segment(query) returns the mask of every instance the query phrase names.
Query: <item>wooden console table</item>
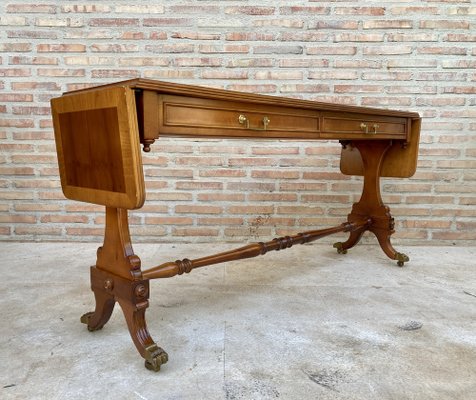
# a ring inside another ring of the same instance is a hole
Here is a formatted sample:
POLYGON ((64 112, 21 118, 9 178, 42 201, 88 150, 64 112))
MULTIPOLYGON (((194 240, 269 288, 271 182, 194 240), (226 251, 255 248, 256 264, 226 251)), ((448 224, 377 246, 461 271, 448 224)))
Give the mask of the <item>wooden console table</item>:
POLYGON ((96 302, 95 311, 83 315, 81 320, 92 331, 101 329, 110 317, 116 301, 121 306, 133 341, 149 369, 158 371, 168 358, 167 353, 154 342, 147 329, 144 313, 148 305, 150 279, 171 277, 204 266, 262 255, 271 250, 279 250, 306 243, 337 232, 350 232, 347 241, 334 244, 339 253, 344 253, 358 242, 365 231, 373 232, 386 255, 402 266, 409 258, 392 247, 390 237, 394 231, 394 221, 380 194, 380 177, 411 177, 416 169, 421 118, 415 113, 347 106, 237 92, 139 79, 67 93, 51 101, 56 144, 62 188, 67 198, 106 206, 105 243, 98 249, 96 265, 91 268, 91 284, 96 302), (163 264, 143 271, 139 257, 133 253, 129 231, 127 210, 140 208, 146 200, 140 146, 147 152, 159 136, 266 139, 338 140, 342 146, 340 167, 343 174, 364 176, 363 190, 360 200, 354 204, 346 222, 336 227, 306 232, 249 245, 230 251, 192 260, 187 258, 163 264))

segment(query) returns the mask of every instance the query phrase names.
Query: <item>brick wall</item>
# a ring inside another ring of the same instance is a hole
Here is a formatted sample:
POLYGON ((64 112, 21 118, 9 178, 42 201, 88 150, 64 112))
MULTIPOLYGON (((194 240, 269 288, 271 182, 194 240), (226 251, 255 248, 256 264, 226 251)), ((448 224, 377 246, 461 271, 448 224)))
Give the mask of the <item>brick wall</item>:
MULTIPOLYGON (((0 239, 5 240, 100 240, 103 230, 103 208, 64 199, 60 189, 48 100, 67 90, 131 78, 141 77, 346 104, 384 107, 417 111, 424 117, 418 173, 411 180, 385 179, 382 184, 383 196, 397 220, 395 240, 402 243, 471 244, 476 238, 476 7, 475 1, 311 1, 234 1, 6 1, 0 3, 0 239)), ((339 144, 331 142, 269 142, 161 139, 144 158, 148 198, 143 209, 130 213, 134 241, 164 241, 251 240, 341 223, 349 210, 349 203, 358 199, 362 180, 343 176, 338 171, 339 144)))

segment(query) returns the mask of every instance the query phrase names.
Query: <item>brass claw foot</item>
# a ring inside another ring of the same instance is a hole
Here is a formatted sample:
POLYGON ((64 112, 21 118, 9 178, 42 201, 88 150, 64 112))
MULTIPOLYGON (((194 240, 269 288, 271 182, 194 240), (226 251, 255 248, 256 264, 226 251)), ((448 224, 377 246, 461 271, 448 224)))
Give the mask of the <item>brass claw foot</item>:
POLYGON ((84 324, 88 324, 90 317, 95 313, 93 312, 88 312, 81 316, 80 321, 80 322, 84 324))
POLYGON ((168 362, 168 355, 163 349, 158 347, 155 343, 145 348, 145 367, 150 370, 157 372, 160 371, 160 366, 168 362))
POLYGON ((88 312, 81 316, 80 321, 81 323, 86 324, 89 331, 91 332, 102 329, 103 325, 100 325, 96 327, 91 327, 89 324, 90 320, 95 313, 96 312, 88 312))
POLYGON ((409 257, 403 253, 401 253, 397 252, 395 255, 395 260, 397 260, 397 264, 399 267, 403 267, 404 266, 404 262, 408 262, 409 261, 409 257))
POLYGON ((333 244, 333 248, 336 248, 339 255, 340 254, 347 254, 347 249, 344 248, 342 242, 337 242, 333 244))

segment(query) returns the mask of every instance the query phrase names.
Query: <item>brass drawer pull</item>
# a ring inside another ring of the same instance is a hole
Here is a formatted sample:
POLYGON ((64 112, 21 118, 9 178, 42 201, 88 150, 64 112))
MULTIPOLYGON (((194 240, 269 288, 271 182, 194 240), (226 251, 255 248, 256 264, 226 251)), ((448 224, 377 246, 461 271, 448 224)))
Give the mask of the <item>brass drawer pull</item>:
POLYGON ((264 116, 262 120, 263 126, 263 128, 257 127, 250 127, 250 123, 248 119, 245 115, 241 114, 240 114, 238 118, 238 122, 243 125, 245 125, 245 128, 248 129, 256 131, 266 131, 270 122, 270 119, 266 116, 264 116))
POLYGON ((369 131, 369 128, 367 124, 362 122, 360 125, 361 130, 366 134, 377 134, 377 130, 379 127, 379 125, 377 124, 373 124, 372 129, 373 127, 373 131, 369 131))

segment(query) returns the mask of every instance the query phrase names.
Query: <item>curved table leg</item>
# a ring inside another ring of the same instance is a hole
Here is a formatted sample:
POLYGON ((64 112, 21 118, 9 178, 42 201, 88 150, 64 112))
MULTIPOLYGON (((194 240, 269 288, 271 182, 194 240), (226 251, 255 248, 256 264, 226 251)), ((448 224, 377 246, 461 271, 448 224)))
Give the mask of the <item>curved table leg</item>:
POLYGON ((136 304, 119 299, 118 301, 123 311, 131 337, 138 351, 145 360, 145 368, 155 371, 159 371, 161 366, 168 361, 168 354, 154 342, 148 331, 145 319, 145 311, 148 306, 148 301, 143 302, 136 304))
POLYGON ((347 250, 357 244, 366 230, 373 232, 377 238, 380 245, 385 254, 390 258, 396 260, 399 266, 403 266, 410 259, 405 254, 397 252, 390 243, 390 237, 394 232, 394 221, 387 206, 383 203, 380 192, 380 176, 382 163, 386 153, 391 145, 391 141, 367 141, 358 140, 352 141, 352 145, 360 152, 362 158, 364 182, 362 194, 360 200, 352 206, 352 210, 348 217, 349 222, 360 220, 368 220, 369 222, 363 229, 352 232, 347 241, 335 243, 334 246, 339 253, 345 254, 347 250))
POLYGON ((344 242, 337 242, 333 244, 333 247, 336 248, 338 253, 341 254, 346 254, 348 249, 349 249, 355 246, 360 240, 363 234, 366 230, 367 229, 365 226, 364 228, 354 231, 349 234, 349 238, 344 242))
POLYGON ((85 314, 81 317, 81 322, 87 325, 88 331, 93 331, 102 329, 105 324, 107 323, 111 316, 114 308, 115 302, 114 298, 111 294, 95 289, 94 293, 96 304, 94 312, 89 312, 85 314))
POLYGON ((149 296, 149 280, 140 279, 130 280, 95 267, 91 267, 91 286, 96 298, 96 309, 93 313, 88 313, 82 316, 81 322, 86 323, 90 331, 101 329, 111 316, 115 303, 118 302, 122 310, 125 317, 129 332, 134 343, 141 356, 145 359, 145 367, 154 371, 159 371, 161 365, 165 364, 168 360, 168 356, 166 352, 155 343, 148 331, 145 318, 145 312, 149 304, 148 300, 149 296))
POLYGON ((369 229, 374 233, 377 238, 380 245, 382 249, 388 257, 392 259, 397 261, 397 266, 403 267, 405 262, 409 262, 409 258, 406 254, 398 252, 395 250, 390 241, 390 237, 394 230, 388 231, 380 229, 369 229))

